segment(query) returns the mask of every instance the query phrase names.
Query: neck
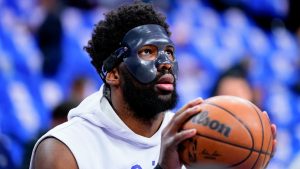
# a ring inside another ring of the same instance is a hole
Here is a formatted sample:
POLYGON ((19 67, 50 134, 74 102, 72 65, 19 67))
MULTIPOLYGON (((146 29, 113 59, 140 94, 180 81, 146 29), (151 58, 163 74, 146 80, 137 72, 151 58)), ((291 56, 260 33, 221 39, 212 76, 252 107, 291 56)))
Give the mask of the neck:
POLYGON ((162 122, 164 118, 164 113, 160 113, 153 118, 149 119, 150 120, 141 119, 135 116, 135 114, 129 107, 128 109, 128 104, 125 102, 123 97, 120 91, 119 90, 117 91, 113 91, 115 92, 110 95, 111 96, 109 100, 116 113, 125 124, 135 133, 142 136, 146 137, 150 137, 154 135, 160 127, 162 122))

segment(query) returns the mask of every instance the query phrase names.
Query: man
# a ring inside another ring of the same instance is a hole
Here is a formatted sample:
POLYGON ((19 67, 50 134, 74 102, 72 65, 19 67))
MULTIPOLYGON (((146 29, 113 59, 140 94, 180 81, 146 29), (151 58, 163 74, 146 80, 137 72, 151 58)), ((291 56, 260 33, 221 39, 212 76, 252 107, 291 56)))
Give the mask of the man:
POLYGON ((68 116, 69 121, 50 131, 38 141, 33 151, 31 162, 31 169, 58 169, 63 168, 98 169, 102 168, 121 169, 161 168, 166 169, 177 169, 182 167, 177 151, 178 143, 195 135, 195 129, 185 130, 180 130, 185 121, 201 111, 199 105, 203 100, 197 99, 188 103, 175 114, 169 112, 176 104, 177 99, 176 86, 178 67, 175 55, 175 47, 169 37, 170 33, 164 17, 154 11, 151 5, 137 3, 132 5, 123 6, 106 14, 105 19, 97 24, 92 34, 92 38, 85 48, 92 58, 92 62, 104 82, 99 91, 86 98, 78 107, 70 111, 68 116))
POLYGON ((258 103, 259 98, 255 95, 258 95, 258 90, 255 89, 251 84, 249 80, 248 79, 248 70, 245 64, 241 63, 237 63, 239 64, 234 65, 228 69, 222 72, 216 81, 212 89, 210 96, 223 95, 230 95, 240 97, 248 100, 261 107, 259 101, 258 103))

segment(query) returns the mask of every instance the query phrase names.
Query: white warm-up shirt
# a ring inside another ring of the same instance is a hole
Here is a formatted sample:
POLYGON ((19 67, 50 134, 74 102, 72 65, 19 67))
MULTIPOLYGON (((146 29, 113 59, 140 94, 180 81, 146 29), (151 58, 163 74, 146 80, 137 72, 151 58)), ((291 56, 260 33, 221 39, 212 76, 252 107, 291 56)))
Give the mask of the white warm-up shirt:
POLYGON ((62 124, 49 131, 38 140, 33 150, 31 161, 31 164, 38 144, 44 139, 48 137, 54 137, 61 141, 70 149, 74 156, 80 169, 153 169, 157 163, 160 151, 161 133, 163 128, 168 124, 173 115, 173 112, 166 112, 163 122, 159 130, 150 138, 144 137, 137 134, 127 127, 125 123, 119 118, 105 97, 103 97, 103 85, 99 91, 91 95, 81 102, 78 107, 71 110, 68 115, 68 122, 62 124))

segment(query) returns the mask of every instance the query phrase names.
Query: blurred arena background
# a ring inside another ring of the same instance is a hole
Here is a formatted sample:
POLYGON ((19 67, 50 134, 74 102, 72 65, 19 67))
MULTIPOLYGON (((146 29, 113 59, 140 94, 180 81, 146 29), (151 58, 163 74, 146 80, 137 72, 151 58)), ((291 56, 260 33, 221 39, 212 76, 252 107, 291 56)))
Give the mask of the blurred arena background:
MULTIPOLYGON (((178 91, 181 97, 178 107, 183 105, 187 101, 199 96, 206 98, 212 96, 212 91, 220 76, 229 69, 237 65, 251 87, 254 102, 269 113, 271 119, 278 127, 278 145, 277 152, 269 165, 268 169, 299 169, 300 165, 297 159, 300 149, 300 59, 299 55, 300 25, 300 2, 295 0, 168 0, 145 0, 145 2, 153 2, 158 9, 167 16, 172 32, 172 38, 177 46, 176 54, 179 61, 180 73, 178 84, 178 91)), ((11 169, 28 168, 28 160, 32 143, 46 130, 53 126, 53 119, 59 116, 65 116, 64 112, 70 109, 86 96, 99 88, 101 81, 96 72, 90 64, 90 59, 83 49, 90 37, 93 25, 99 21, 107 10, 130 1, 112 0, 0 0, 0 169, 11 169), (62 107, 58 115, 54 113, 58 107, 62 107)))

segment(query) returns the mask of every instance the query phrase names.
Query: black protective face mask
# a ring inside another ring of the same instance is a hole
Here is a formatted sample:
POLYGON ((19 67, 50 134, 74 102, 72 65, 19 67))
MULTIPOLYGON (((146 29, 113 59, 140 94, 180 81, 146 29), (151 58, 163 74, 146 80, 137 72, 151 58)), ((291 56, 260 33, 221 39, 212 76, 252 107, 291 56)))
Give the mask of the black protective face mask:
MULTIPOLYGON (((151 82, 156 79, 157 73, 157 67, 161 64, 171 64, 171 71, 176 79, 177 78, 178 72, 178 64, 176 58, 172 61, 164 51, 167 46, 175 47, 173 43, 168 36, 164 28, 158 25, 152 24, 147 25, 142 25, 134 28, 127 32, 122 41, 121 44, 122 47, 118 49, 109 57, 104 61, 104 65, 103 69, 107 72, 110 71, 121 62, 124 62, 127 68, 131 74, 140 82, 145 84, 151 82), (153 60, 147 61, 139 58, 138 54, 138 50, 145 45, 151 45, 155 46, 158 50, 158 56, 153 60)), ((104 76, 103 72, 101 76, 104 76)))

